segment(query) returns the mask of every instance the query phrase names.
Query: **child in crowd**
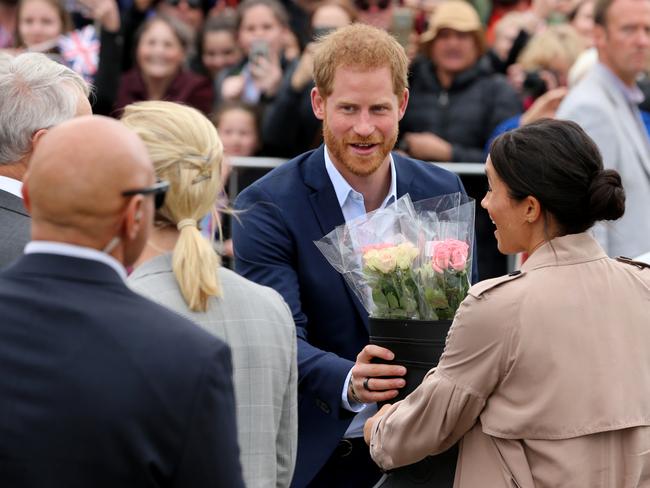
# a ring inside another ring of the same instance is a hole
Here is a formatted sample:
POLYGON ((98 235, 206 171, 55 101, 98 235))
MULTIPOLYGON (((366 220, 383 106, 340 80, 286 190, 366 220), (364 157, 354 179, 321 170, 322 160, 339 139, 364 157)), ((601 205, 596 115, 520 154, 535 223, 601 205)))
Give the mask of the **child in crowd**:
POLYGON ((243 102, 234 101, 223 103, 216 113, 213 120, 224 145, 224 151, 227 156, 241 156, 245 157, 254 156, 257 152, 259 148, 259 131, 257 113, 253 107, 243 102))
POLYGON ((51 54, 59 54, 59 37, 72 29, 72 22, 70 16, 61 0, 21 0, 18 5, 17 16, 17 29, 15 37, 15 47, 23 49, 51 54))
POLYGON ((238 19, 237 28, 239 44, 246 57, 242 63, 229 71, 221 86, 220 94, 222 100, 239 100, 249 103, 256 104, 263 103, 274 98, 279 89, 287 63, 283 54, 283 50, 285 42, 285 33, 288 28, 289 20, 288 13, 282 4, 277 0, 245 0, 238 7, 238 19))
POLYGON ((206 22, 197 39, 196 49, 201 73, 208 75, 218 85, 223 78, 227 69, 236 66, 243 61, 243 53, 237 41, 236 19, 225 12, 218 16, 210 17, 206 22))
MULTIPOLYGON (((231 176, 232 167, 229 162, 229 157, 250 157, 256 155, 260 147, 259 122, 258 115, 254 107, 243 102, 237 101, 223 102, 212 118, 224 147, 224 160, 222 164, 222 178, 223 188, 228 188, 227 184, 230 177, 234 178, 234 190, 239 191, 265 174, 268 170, 255 168, 241 169, 231 176)), ((233 258, 232 240, 230 238, 230 224, 229 219, 222 219, 222 230, 224 238, 221 254, 226 258, 233 258)), ((218 216, 223 217, 223 210, 228 207, 229 196, 224 192, 217 201, 218 216)), ((207 228, 207 234, 215 231, 207 228)), ((237 195, 231 194, 232 199, 237 195)))
MULTIPOLYGON (((42 52, 73 69, 89 82, 94 82, 99 68, 100 44, 114 42, 120 27, 120 18, 116 0, 79 1, 78 10, 83 11, 83 16, 95 21, 101 29, 101 36, 93 23, 86 25, 80 29, 74 30, 70 14, 67 10, 63 0, 20 0, 17 9, 16 31, 14 37, 15 47, 19 50, 42 52)), ((114 73, 115 78, 120 74, 114 73)))

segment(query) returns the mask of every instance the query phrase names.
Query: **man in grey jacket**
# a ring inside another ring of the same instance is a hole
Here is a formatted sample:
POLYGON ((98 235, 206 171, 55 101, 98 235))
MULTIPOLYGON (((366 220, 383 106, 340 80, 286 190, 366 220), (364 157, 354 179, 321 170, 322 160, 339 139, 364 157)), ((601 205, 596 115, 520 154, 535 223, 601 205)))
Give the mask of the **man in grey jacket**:
POLYGON ((650 0, 598 0, 595 10, 595 42, 600 62, 571 91, 559 107, 556 117, 576 121, 596 143, 602 154, 605 167, 615 169, 620 173, 626 195, 626 211, 624 216, 616 222, 600 224, 594 228, 595 237, 611 257, 620 255, 634 257, 648 251, 650 240, 650 219, 647 214, 650 207, 650 144, 637 106, 643 99, 643 95, 636 83, 637 76, 646 69, 648 56, 650 52, 650 0))
POLYGON ((75 116, 90 114, 91 110, 88 99, 89 87, 77 73, 39 53, 26 53, 15 57, 4 55, 0 56, 0 229, 0 267, 4 267, 22 254, 30 234, 30 218, 23 205, 21 191, 23 178, 27 169, 30 156, 41 137, 52 127, 75 116))

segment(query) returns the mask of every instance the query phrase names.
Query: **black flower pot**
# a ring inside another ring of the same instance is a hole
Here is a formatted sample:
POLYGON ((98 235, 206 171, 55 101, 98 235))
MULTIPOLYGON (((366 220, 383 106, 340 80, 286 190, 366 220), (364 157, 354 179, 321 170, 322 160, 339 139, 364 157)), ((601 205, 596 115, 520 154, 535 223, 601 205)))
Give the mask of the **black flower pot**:
MULTIPOLYGON (((429 370, 436 366, 444 350, 447 335, 452 322, 451 320, 428 321, 414 320, 369 318, 370 343, 384 347, 392 351, 396 356, 390 361, 379 360, 378 362, 402 365, 408 369, 405 378, 406 384, 395 398, 386 403, 394 403, 405 398, 419 386, 429 370)), ((444 488, 453 486, 458 450, 457 444, 441 454, 428 457, 417 463, 390 471, 380 481, 375 487, 388 488, 427 487, 444 488)))
POLYGON ((370 332, 370 343, 390 349, 395 355, 392 361, 377 360, 378 362, 402 365, 408 369, 405 377, 406 385, 400 391, 398 396, 386 403, 392 403, 402 400, 419 386, 427 372, 436 366, 444 349, 447 334, 452 323, 451 320, 428 321, 416 320, 369 318, 370 332))

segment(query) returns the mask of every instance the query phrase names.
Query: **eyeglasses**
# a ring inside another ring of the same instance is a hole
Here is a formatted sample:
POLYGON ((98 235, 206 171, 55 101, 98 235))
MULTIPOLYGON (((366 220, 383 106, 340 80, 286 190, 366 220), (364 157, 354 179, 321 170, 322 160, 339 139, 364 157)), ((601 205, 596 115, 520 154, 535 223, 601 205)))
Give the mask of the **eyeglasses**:
MULTIPOLYGON (((190 8, 194 9, 198 9, 202 7, 202 0, 184 0, 190 8)), ((165 0, 166 4, 171 6, 176 7, 179 5, 182 0, 165 0)))
POLYGON ((357 9, 364 11, 366 11, 370 9, 373 4, 380 10, 385 10, 391 5, 391 0, 378 0, 372 4, 367 0, 354 0, 354 3, 357 9))
POLYGON ((148 187, 141 188, 123 191, 121 196, 131 196, 140 194, 145 195, 154 195, 154 201, 156 210, 158 210, 163 206, 165 199, 165 195, 169 187, 169 182, 160 180, 155 183, 155 184, 148 187))

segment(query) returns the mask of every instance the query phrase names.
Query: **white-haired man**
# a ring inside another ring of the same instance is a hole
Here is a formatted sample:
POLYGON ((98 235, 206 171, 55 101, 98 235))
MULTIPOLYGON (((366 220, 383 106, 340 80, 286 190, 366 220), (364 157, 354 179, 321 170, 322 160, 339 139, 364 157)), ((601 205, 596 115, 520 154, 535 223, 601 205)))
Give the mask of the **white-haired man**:
POLYGON ((15 57, 3 54, 0 58, 0 229, 0 267, 3 267, 21 255, 30 235, 30 218, 22 203, 21 187, 31 154, 41 138, 51 127, 76 116, 91 114, 91 109, 88 99, 90 88, 77 73, 39 53, 26 53, 15 57))

